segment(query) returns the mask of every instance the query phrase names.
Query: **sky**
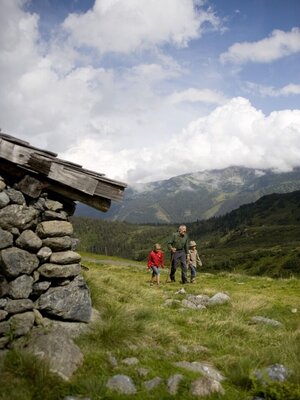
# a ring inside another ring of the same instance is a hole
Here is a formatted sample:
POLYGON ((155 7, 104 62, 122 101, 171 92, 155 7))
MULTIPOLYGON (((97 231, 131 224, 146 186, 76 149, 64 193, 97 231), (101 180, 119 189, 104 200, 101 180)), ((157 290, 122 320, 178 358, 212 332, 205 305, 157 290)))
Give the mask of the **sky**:
POLYGON ((269 168, 279 172, 290 171, 300 163, 300 0, 51 0, 0 0, 0 127, 3 132, 27 141, 34 146, 57 153, 60 158, 80 164, 83 168, 104 174, 108 177, 132 185, 165 179, 186 173, 237 166, 261 169, 269 168))

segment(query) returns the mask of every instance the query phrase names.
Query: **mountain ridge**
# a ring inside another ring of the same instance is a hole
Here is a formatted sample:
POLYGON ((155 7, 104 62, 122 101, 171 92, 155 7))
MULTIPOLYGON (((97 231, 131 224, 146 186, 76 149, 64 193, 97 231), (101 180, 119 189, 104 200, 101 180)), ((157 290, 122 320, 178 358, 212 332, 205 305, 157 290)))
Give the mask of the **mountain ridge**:
POLYGON ((125 221, 133 223, 166 223, 189 222, 215 217, 226 214, 244 204, 254 202, 264 195, 274 193, 287 193, 300 189, 300 168, 296 168, 292 171, 279 173, 268 170, 239 167, 229 167, 224 169, 200 171, 181 175, 164 180, 131 186, 126 189, 123 202, 113 204, 106 214, 98 212, 79 204, 75 215, 117 221, 125 221))

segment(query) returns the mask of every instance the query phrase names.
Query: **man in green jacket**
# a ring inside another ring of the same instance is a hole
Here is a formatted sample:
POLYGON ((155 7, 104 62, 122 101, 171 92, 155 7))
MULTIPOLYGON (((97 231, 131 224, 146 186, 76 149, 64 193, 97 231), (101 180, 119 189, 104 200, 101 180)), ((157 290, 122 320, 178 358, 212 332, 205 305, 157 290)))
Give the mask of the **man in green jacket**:
POLYGON ((188 246, 188 242, 187 229, 185 225, 180 225, 177 232, 174 232, 171 238, 168 242, 168 246, 171 252, 171 267, 170 276, 171 282, 175 282, 175 278, 176 268, 179 261, 181 265, 181 283, 187 283, 187 262, 188 246))

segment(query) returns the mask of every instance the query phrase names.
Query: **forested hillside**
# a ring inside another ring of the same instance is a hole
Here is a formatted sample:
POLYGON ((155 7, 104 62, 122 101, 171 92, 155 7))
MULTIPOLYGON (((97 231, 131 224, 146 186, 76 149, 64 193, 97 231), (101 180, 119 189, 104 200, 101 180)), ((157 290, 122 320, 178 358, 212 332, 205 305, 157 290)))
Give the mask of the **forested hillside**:
MULTIPOLYGON (((208 271, 244 271, 250 274, 265 274, 275 276, 287 276, 300 274, 300 190, 285 194, 275 194, 264 196, 256 202, 242 206, 224 216, 187 224, 189 238, 197 241, 199 251, 203 260, 203 268, 208 271)), ((167 255, 167 240, 178 225, 142 225, 73 217, 73 222, 76 236, 80 238, 80 250, 109 255, 119 256, 136 260, 146 260, 149 251, 155 242, 160 242, 167 255)))

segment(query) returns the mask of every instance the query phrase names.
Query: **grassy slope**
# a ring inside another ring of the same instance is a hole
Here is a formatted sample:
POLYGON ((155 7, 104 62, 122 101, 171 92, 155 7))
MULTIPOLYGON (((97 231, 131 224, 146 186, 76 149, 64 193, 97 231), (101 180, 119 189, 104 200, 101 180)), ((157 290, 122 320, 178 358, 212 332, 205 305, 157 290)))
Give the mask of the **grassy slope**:
POLYGON ((162 271, 162 287, 150 287, 148 283, 150 275, 145 268, 128 266, 128 259, 122 267, 110 264, 98 264, 85 261, 94 255, 84 254, 83 263, 90 268, 84 274, 91 289, 93 305, 101 314, 101 321, 94 324, 92 332, 79 338, 78 343, 85 356, 84 364, 69 383, 62 382, 57 378, 50 376, 46 369, 31 359, 25 358, 19 354, 7 354, 5 363, 0 363, 1 400, 60 399, 67 395, 85 396, 93 399, 170 399, 175 397, 168 395, 165 388, 167 379, 174 373, 181 373, 185 376, 176 399, 193 399, 189 392, 189 383, 197 378, 197 374, 175 368, 173 363, 177 361, 205 361, 210 363, 228 378, 222 384, 225 390, 225 396, 213 395, 210 399, 236 400, 252 398, 251 383, 249 376, 251 370, 267 366, 274 363, 282 363, 292 371, 289 381, 300 382, 300 351, 299 347, 300 331, 299 319, 300 303, 299 294, 300 284, 298 279, 276 279, 230 274, 199 274, 195 285, 186 285, 187 293, 212 295, 220 291, 228 293, 232 303, 202 311, 186 309, 183 313, 177 307, 169 308, 164 306, 165 299, 182 299, 182 295, 174 294, 180 288, 180 284, 166 284, 167 271, 162 271), (107 379, 116 374, 125 374, 132 377, 139 392, 134 396, 122 396, 108 390, 105 386, 107 379), (278 320, 284 324, 282 328, 249 324, 249 320, 254 314, 278 320), (138 357, 140 366, 149 369, 148 378, 141 378, 137 372, 137 367, 124 365, 121 360, 127 357, 138 357), (163 377, 164 383, 152 392, 146 392, 142 381, 151 379, 157 376, 163 377), (113 368, 108 361, 109 351, 118 361, 118 367, 113 368), (196 347, 200 345, 207 347, 207 352, 196 347), (296 314, 291 311, 297 309, 296 314))

